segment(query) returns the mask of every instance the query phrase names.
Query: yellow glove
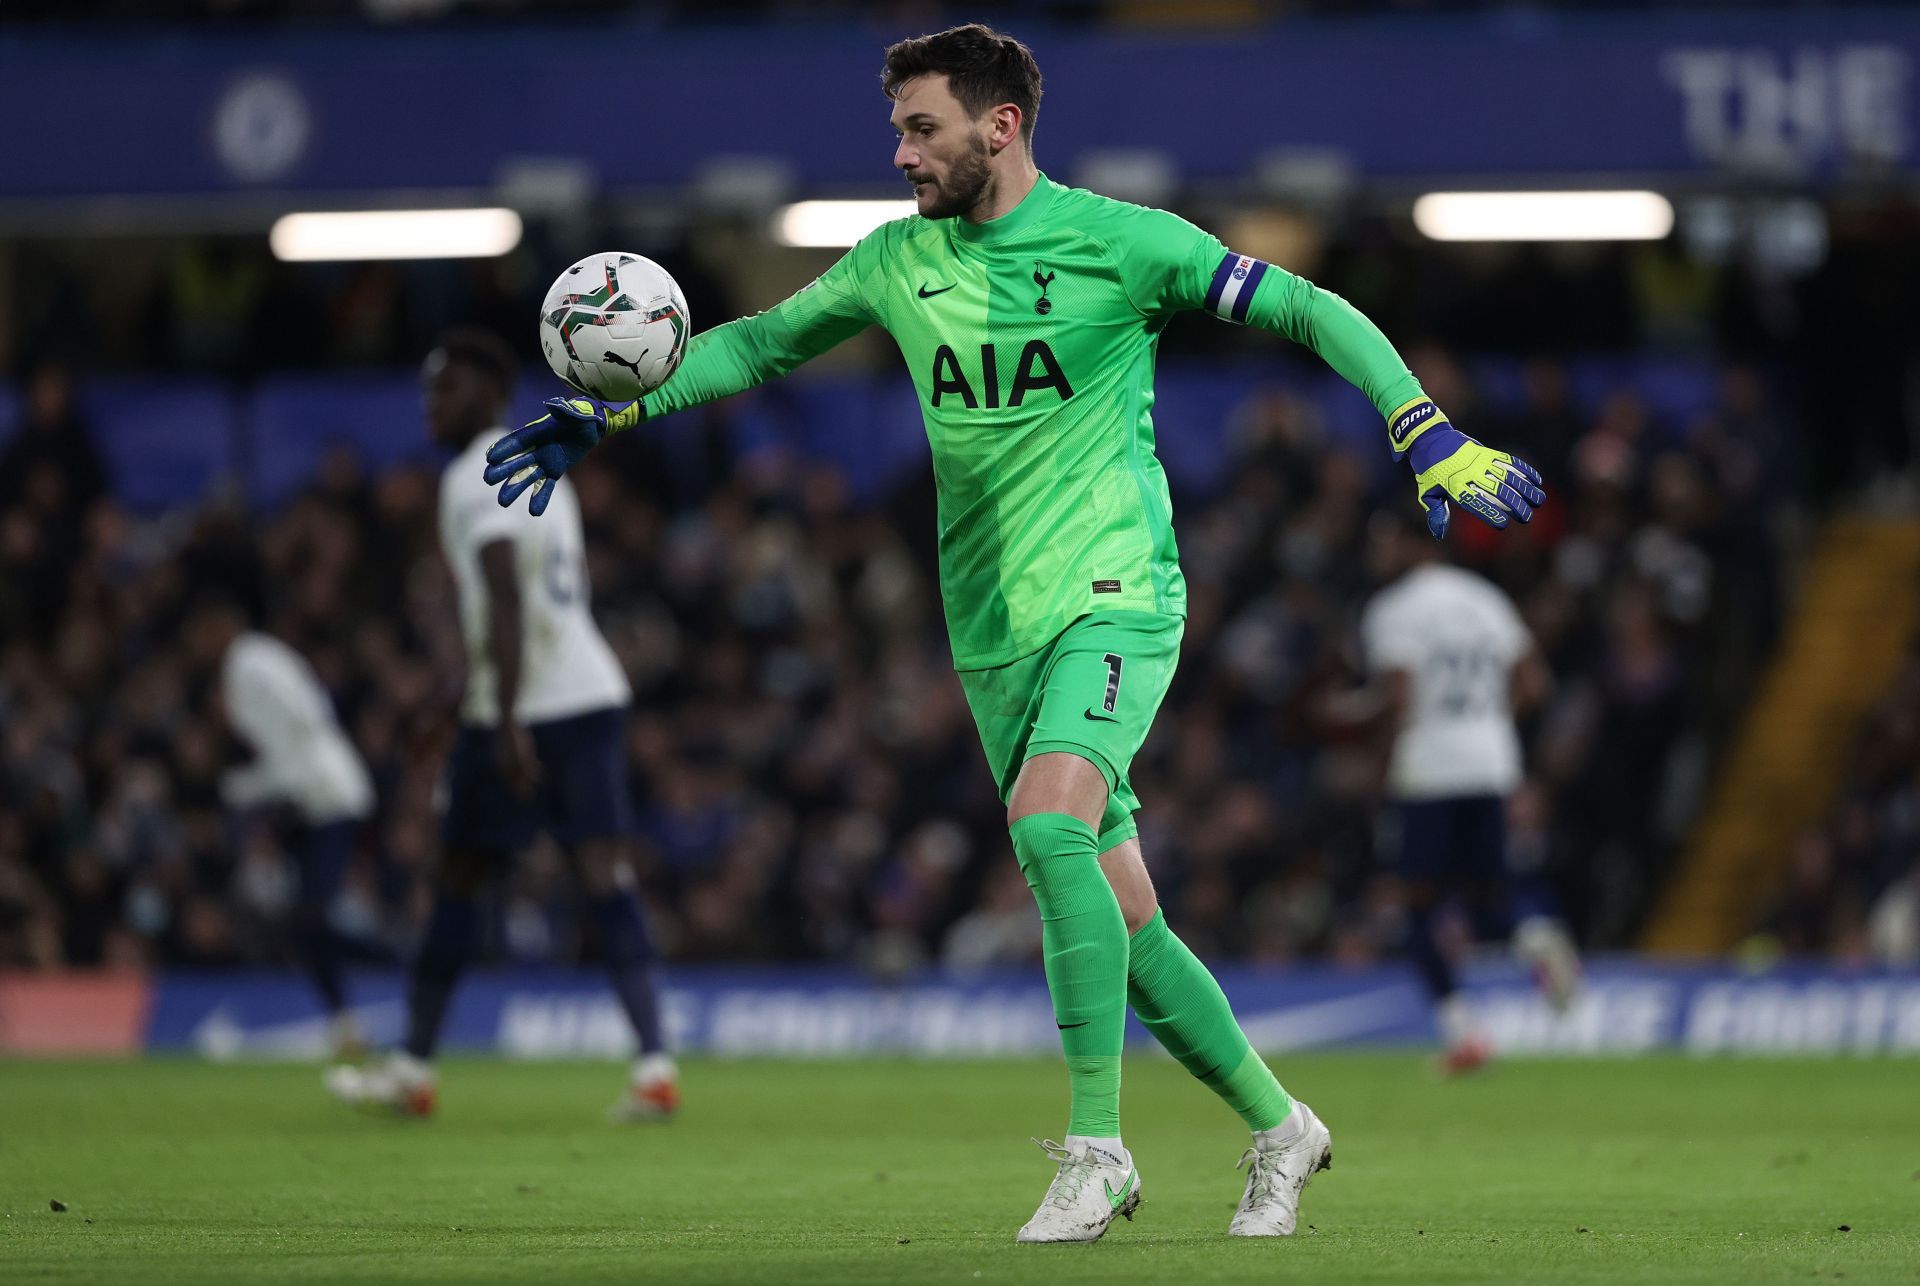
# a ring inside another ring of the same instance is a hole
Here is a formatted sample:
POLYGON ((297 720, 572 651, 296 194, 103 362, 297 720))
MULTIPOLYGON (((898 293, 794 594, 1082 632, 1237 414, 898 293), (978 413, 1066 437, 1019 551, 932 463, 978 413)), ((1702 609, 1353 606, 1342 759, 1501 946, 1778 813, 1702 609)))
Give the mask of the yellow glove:
POLYGON ((1457 431, 1433 402, 1423 399, 1403 405, 1389 419, 1389 437, 1396 459, 1406 458, 1415 474, 1417 497, 1425 510, 1428 529, 1437 540, 1445 537, 1450 519, 1449 501, 1457 503, 1497 529, 1506 527, 1512 517, 1527 523, 1546 498, 1537 470, 1506 453, 1496 451, 1457 431))

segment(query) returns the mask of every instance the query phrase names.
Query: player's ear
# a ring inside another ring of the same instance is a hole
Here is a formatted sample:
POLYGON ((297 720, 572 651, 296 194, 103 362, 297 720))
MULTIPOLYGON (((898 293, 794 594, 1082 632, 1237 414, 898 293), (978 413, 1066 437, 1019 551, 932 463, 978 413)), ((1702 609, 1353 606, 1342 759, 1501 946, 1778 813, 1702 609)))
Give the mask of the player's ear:
POLYGON ((988 141, 991 151, 996 154, 1019 140, 1023 116, 1019 107, 1010 103, 1005 103, 992 108, 989 113, 988 141))

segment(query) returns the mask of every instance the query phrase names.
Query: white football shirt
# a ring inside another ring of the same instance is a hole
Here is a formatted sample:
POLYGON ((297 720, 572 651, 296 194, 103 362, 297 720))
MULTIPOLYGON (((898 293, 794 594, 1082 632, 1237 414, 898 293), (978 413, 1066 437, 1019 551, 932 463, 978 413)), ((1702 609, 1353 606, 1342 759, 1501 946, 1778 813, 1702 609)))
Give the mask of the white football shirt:
POLYGON ((238 634, 225 652, 221 668, 221 698, 231 727, 256 753, 255 761, 227 773, 222 780, 222 795, 231 806, 246 808, 277 799, 291 802, 311 826, 365 818, 373 812, 374 792, 365 764, 338 723, 330 698, 308 661, 283 641, 262 632, 238 634))
POLYGON ((1365 609, 1361 630, 1367 666, 1376 673, 1399 669, 1410 675, 1409 709, 1392 754, 1387 787, 1394 798, 1415 800, 1509 793, 1521 782, 1521 751, 1511 709, 1512 670, 1531 648, 1530 636, 1509 598, 1488 580, 1457 567, 1429 564, 1410 571, 1378 594, 1365 609))
POLYGON ((522 672, 515 716, 522 723, 540 723, 627 704, 631 692, 622 668, 592 618, 585 560, 583 528, 577 496, 567 479, 559 479, 545 514, 534 518, 524 500, 509 509, 498 505, 496 489, 483 480, 486 452, 505 430, 483 431, 444 471, 440 492, 440 536, 455 581, 469 667, 461 714, 464 723, 491 728, 500 722, 495 676, 488 648, 487 592, 479 551, 496 540, 511 542, 521 595, 523 628, 522 672))

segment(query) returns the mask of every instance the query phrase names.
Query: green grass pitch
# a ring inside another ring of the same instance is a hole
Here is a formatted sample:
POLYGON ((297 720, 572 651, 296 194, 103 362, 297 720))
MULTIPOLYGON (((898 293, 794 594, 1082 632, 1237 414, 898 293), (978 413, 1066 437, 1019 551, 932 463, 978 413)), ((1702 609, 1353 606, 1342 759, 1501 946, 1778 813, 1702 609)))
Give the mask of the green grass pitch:
POLYGON ((1064 1074, 1048 1063, 693 1063, 685 1071, 688 1110, 669 1126, 614 1126, 602 1114, 624 1075, 617 1066, 453 1060, 443 1069, 441 1116, 425 1124, 354 1113, 323 1098, 316 1068, 159 1060, 126 1065, 0 1063, 0 1280, 20 1282, 930 1282, 1163 1283, 1230 1282, 1920 1282, 1920 1067, 1896 1060, 1508 1062, 1469 1082, 1439 1083, 1410 1055, 1320 1055, 1282 1060, 1281 1075, 1334 1129, 1336 1165, 1308 1191, 1301 1233, 1288 1241, 1240 1241, 1223 1235, 1242 1183, 1233 1168, 1244 1138, 1229 1112, 1164 1058, 1129 1058, 1124 1109, 1146 1196, 1138 1217, 1093 1246, 1015 1247, 1012 1238, 1051 1176, 1028 1136, 1061 1133, 1064 1074))

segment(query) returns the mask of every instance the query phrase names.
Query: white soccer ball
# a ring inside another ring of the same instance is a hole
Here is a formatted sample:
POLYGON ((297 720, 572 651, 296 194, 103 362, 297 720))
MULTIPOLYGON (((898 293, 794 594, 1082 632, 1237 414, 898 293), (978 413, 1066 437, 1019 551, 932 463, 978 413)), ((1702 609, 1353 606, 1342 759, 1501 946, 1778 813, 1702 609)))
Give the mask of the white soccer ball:
POLYGON ((540 337, 542 350, 556 375, 577 390, 602 401, 625 402, 640 398, 662 385, 677 368, 684 354, 691 321, 683 294, 674 279, 655 262, 633 253, 603 252, 585 257, 560 274, 547 294, 541 310, 540 337))

